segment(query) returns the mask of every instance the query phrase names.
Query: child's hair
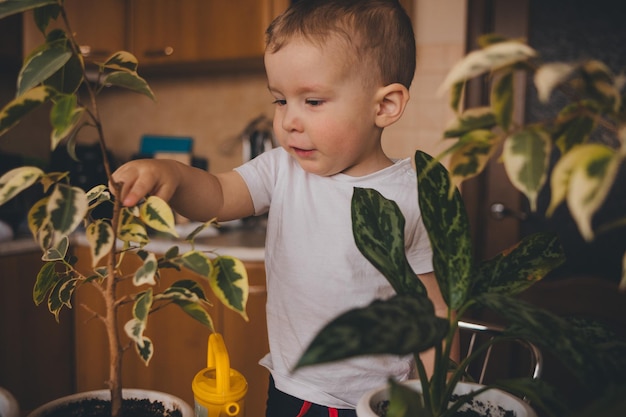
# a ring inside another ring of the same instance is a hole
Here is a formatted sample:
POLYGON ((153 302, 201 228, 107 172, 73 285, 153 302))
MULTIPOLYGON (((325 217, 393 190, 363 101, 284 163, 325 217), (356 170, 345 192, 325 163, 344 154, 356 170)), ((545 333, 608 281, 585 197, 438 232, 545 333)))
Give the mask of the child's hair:
POLYGON ((416 64, 416 54, 415 39, 410 18, 397 0, 298 0, 289 9, 274 20, 266 31, 266 52, 275 53, 294 38, 301 37, 320 46, 330 37, 338 35, 354 48, 351 65, 356 65, 364 71, 374 71, 378 68, 378 74, 372 73, 372 78, 379 80, 384 84, 400 83, 409 88, 413 78, 416 64))

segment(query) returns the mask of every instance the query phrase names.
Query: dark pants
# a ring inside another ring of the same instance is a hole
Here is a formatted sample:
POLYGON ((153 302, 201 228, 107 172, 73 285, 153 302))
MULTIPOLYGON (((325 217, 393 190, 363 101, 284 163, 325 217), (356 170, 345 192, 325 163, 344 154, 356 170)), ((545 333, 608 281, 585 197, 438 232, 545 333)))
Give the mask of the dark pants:
POLYGON ((276 389, 273 378, 270 376, 266 414, 266 417, 356 417, 356 412, 352 409, 330 409, 324 406, 309 403, 282 392, 276 389))

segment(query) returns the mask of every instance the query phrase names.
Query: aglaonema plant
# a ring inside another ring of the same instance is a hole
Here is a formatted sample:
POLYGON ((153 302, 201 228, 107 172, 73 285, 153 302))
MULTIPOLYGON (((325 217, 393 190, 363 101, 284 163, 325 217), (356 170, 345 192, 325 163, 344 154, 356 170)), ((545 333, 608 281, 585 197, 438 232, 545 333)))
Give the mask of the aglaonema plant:
POLYGON ((566 407, 557 401, 554 390, 543 381, 530 378, 505 379, 484 386, 470 394, 454 398, 452 394, 457 383, 468 378, 466 371, 469 364, 491 345, 519 338, 527 340, 554 353, 574 375, 592 386, 600 383, 612 366, 609 355, 604 355, 606 362, 599 363, 598 347, 583 339, 580 331, 566 320, 520 300, 516 296, 540 280, 565 260, 558 238, 551 234, 539 233, 526 237, 514 247, 488 260, 479 262, 473 258, 469 224, 463 201, 455 186, 450 197, 450 176, 448 171, 429 155, 419 151, 414 155, 418 175, 419 205, 433 251, 433 265, 438 284, 448 308, 447 317, 438 317, 422 283, 417 279, 406 258, 404 248, 404 218, 395 202, 386 199, 375 190, 355 188, 352 200, 352 220, 355 242, 361 252, 390 282, 397 294, 386 300, 376 300, 369 306, 348 311, 332 321, 319 332, 300 359, 297 366, 301 367, 368 354, 415 355, 422 394, 393 381, 387 417, 413 416, 448 417, 481 392, 495 388, 506 390, 522 398, 530 399, 533 406, 542 408, 549 415, 559 415, 566 407), (506 331, 457 363, 451 357, 453 341, 458 332, 458 323, 468 311, 475 307, 487 308, 507 321, 506 331), (436 354, 431 376, 419 354, 433 347, 436 354))
POLYGON ((27 56, 18 76, 16 97, 0 110, 0 135, 8 131, 33 109, 45 103, 51 103, 50 118, 52 129, 50 137, 52 150, 62 143, 73 156, 77 133, 84 128, 96 131, 109 184, 103 184, 86 191, 71 185, 68 173, 58 172, 48 173, 37 167, 25 166, 9 171, 0 178, 0 205, 29 187, 40 184, 44 197, 33 204, 27 216, 30 230, 42 249, 44 263, 35 281, 33 293, 34 302, 38 305, 45 302, 58 321, 60 311, 65 307, 71 308, 72 296, 85 285, 95 287, 105 304, 102 312, 84 305, 105 327, 108 340, 110 371, 107 383, 111 392, 111 416, 120 416, 122 404, 122 360, 124 351, 132 345, 147 366, 154 352, 153 342, 144 334, 151 313, 173 304, 213 331, 213 324, 208 308, 210 304, 203 289, 206 284, 221 302, 247 319, 245 307, 248 296, 248 277, 242 262, 234 257, 208 254, 194 248, 194 237, 205 228, 215 225, 215 220, 204 223, 187 237, 193 249, 182 254, 176 245, 160 256, 146 249, 154 232, 164 233, 178 239, 173 213, 167 203, 154 196, 148 196, 135 207, 123 207, 110 190, 109 185, 119 190, 122 185, 113 182, 102 120, 98 112, 96 97, 106 88, 121 87, 154 98, 150 86, 137 73, 138 62, 132 54, 124 51, 117 52, 96 66, 96 75, 87 77, 85 59, 77 45, 61 0, 12 0, 0 2, 0 18, 33 9, 35 20, 46 41, 27 56), (85 233, 90 250, 92 271, 84 272, 76 268, 77 260, 71 251, 72 235, 78 229, 85 233), (159 292, 160 271, 165 268, 172 268, 189 275, 159 292), (131 257, 140 258, 140 268, 125 271, 123 260, 131 257), (109 205, 110 218, 95 216, 93 210, 103 205, 109 205), (117 286, 124 281, 132 281, 136 292, 124 293, 117 286), (132 317, 120 317, 120 307, 132 303, 132 317), (48 30, 50 21, 60 20, 62 29, 48 30), (125 338, 117 329, 123 323, 125 338))

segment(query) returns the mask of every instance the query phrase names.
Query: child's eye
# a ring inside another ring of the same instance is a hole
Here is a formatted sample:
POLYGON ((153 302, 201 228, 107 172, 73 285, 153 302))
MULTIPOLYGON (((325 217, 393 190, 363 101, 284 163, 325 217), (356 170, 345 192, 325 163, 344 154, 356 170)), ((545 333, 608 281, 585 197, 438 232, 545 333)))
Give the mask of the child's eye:
POLYGON ((312 106, 318 106, 322 105, 324 101, 320 99, 308 99, 307 98, 306 103, 312 106))
POLYGON ((286 100, 284 99, 276 99, 271 103, 279 106, 283 106, 286 105, 286 100))

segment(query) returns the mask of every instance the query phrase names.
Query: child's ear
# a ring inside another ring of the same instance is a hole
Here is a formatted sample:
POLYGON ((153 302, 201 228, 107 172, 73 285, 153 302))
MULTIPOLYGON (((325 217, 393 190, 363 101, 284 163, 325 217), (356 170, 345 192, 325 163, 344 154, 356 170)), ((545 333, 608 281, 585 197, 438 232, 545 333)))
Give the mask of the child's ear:
POLYGON ((378 127, 384 128, 396 122, 402 115, 409 99, 409 91, 405 86, 399 83, 394 83, 380 88, 377 92, 376 100, 377 106, 376 120, 375 122, 378 127))

